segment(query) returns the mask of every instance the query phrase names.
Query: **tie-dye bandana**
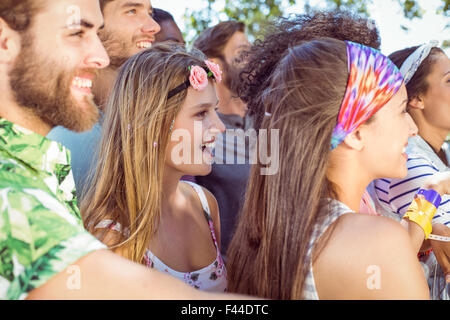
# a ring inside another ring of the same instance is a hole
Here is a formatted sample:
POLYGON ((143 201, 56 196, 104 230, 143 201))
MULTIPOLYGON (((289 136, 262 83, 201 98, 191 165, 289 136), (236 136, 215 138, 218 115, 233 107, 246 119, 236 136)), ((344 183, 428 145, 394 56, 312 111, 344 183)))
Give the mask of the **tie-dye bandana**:
POLYGON ((349 71, 349 77, 345 94, 338 117, 338 123, 334 129, 331 142, 331 151, 335 148, 344 140, 347 135, 355 130, 366 121, 392 98, 399 89, 403 82, 403 78, 397 67, 385 56, 375 49, 359 44, 348 41, 346 40, 349 71))

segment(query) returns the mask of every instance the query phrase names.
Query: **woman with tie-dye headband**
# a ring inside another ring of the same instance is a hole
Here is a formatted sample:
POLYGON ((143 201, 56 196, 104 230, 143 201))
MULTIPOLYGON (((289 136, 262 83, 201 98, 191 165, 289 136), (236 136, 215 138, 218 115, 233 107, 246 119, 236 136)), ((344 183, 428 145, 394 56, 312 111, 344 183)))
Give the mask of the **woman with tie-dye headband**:
POLYGON ((264 119, 262 128, 268 130, 268 135, 279 133, 279 172, 270 176, 260 175, 261 163, 253 168, 240 221, 228 252, 229 287, 231 291, 278 299, 425 299, 429 298, 427 283, 406 231, 396 221, 380 216, 355 214, 359 209, 361 197, 370 181, 380 177, 402 177, 407 174, 405 149, 409 137, 417 134, 417 128, 406 110, 407 95, 401 74, 392 62, 376 50, 355 43, 323 38, 290 48, 278 59, 267 90, 261 93, 266 110, 271 116, 264 119))

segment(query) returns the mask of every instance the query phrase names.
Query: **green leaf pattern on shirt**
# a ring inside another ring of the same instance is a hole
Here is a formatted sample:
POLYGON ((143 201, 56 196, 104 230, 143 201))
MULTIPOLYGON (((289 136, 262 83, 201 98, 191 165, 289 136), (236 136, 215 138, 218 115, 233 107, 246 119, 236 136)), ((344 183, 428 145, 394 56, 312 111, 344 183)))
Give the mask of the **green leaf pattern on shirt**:
POLYGON ((84 229, 75 196, 75 187, 70 166, 70 153, 61 145, 0 118, 0 299, 23 299, 32 290, 47 282, 51 277, 60 272, 89 252, 106 247, 84 229))

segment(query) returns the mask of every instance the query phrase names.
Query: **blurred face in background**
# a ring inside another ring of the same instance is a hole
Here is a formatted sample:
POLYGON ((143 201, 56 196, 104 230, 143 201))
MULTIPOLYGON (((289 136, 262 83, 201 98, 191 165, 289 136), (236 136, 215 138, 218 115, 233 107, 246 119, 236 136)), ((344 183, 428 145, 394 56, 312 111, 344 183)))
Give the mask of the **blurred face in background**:
POLYGON ((169 19, 170 20, 165 20, 160 23, 160 26, 161 30, 155 35, 156 42, 172 41, 177 42, 183 44, 185 44, 182 33, 174 21, 169 19))
POLYGON ((432 67, 431 72, 427 77, 426 80, 428 84, 428 91, 421 97, 424 107, 422 111, 426 121, 434 127, 447 132, 450 132, 450 59, 443 53, 437 55, 436 61, 432 67))
POLYGON ((234 33, 225 46, 223 51, 223 55, 224 59, 221 59, 221 64, 223 72, 224 84, 228 89, 234 92, 235 90, 233 83, 234 79, 238 79, 240 70, 240 65, 245 62, 240 60, 240 54, 251 46, 245 33, 239 31, 234 33))

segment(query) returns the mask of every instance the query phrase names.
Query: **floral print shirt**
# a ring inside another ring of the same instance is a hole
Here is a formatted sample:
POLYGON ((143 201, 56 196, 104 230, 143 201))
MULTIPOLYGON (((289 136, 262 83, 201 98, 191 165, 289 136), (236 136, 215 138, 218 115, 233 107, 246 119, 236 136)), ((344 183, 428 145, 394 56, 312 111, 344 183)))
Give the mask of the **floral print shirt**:
POLYGON ((0 299, 24 299, 30 291, 41 286, 51 278, 88 253, 106 247, 84 229, 75 194, 75 187, 71 170, 69 152, 61 145, 22 127, 0 118, 0 299))

